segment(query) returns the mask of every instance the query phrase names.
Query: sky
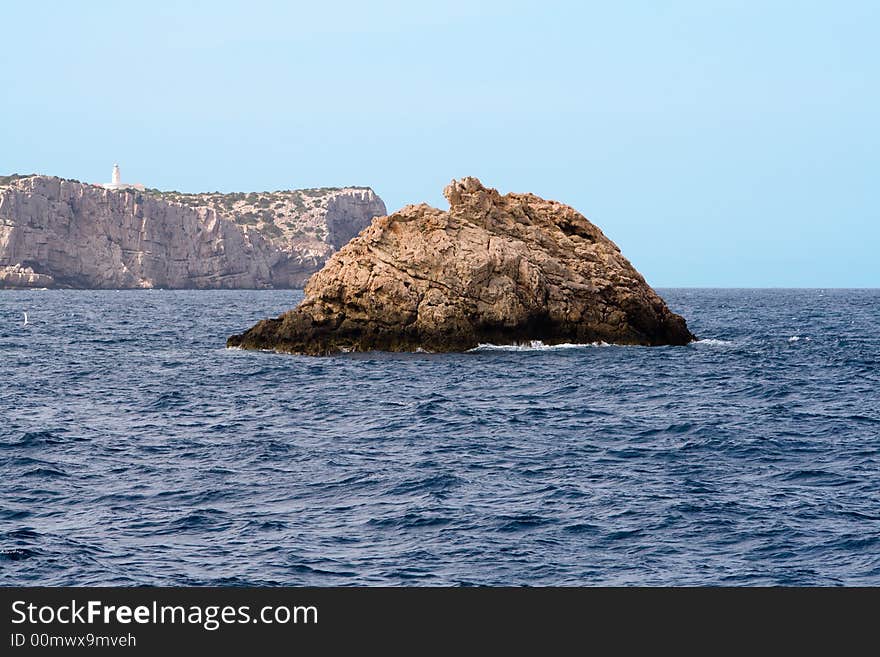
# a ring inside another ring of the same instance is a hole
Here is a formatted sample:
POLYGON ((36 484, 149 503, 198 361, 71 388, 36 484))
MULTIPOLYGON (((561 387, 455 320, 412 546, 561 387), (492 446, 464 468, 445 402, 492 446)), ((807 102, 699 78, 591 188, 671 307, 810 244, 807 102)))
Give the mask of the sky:
POLYGON ((452 179, 472 175, 503 192, 531 192, 572 205, 600 227, 653 285, 660 287, 880 287, 880 4, 876 0, 827 2, 739 1, 505 2, 222 2, 2 2, 5 60, 0 71, 0 174, 38 172, 90 182, 108 182, 113 162, 120 163, 123 180, 178 191, 256 191, 319 186, 370 185, 392 209, 422 201, 446 208, 441 189, 452 179))

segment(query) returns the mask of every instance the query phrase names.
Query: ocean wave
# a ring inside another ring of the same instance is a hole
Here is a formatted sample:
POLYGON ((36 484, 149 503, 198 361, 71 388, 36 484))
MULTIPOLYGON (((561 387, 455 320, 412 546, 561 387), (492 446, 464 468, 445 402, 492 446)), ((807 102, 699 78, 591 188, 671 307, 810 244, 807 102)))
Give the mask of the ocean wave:
POLYGON ((709 338, 695 340, 689 344, 699 346, 728 346, 733 344, 733 341, 709 338))
POLYGON ((34 550, 26 548, 13 548, 9 549, 0 550, 0 560, 17 561, 21 561, 35 556, 38 553, 34 550))
MULTIPOLYGON (((53 292, 41 298, 40 323, 25 341, 6 320, 0 322, 0 473, 0 585, 401 585, 618 585, 622 583, 665 585, 871 585, 880 581, 880 507, 875 503, 880 424, 880 291, 833 291, 819 304, 815 291, 668 291, 668 298, 704 339, 687 348, 624 348, 589 350, 598 345, 498 344, 481 354, 354 353, 338 358, 277 357, 221 347, 245 316, 277 316, 301 298, 301 292, 277 291, 53 292), (133 337, 139 341, 85 344, 90 337, 133 337)), ((0 294, 0 318, 19 318, 20 293, 0 294)))
POLYGON ((45 447, 53 445, 62 444, 71 440, 85 440, 82 438, 65 438, 61 434, 67 433, 67 429, 58 429, 53 431, 46 430, 30 431, 23 433, 18 440, 7 441, 4 439, 0 439, 0 449, 7 448, 15 448, 17 449, 35 447, 45 447))
POLYGON ((475 348, 468 350, 468 353, 475 353, 497 351, 513 352, 532 351, 556 351, 572 349, 578 349, 616 346, 605 342, 583 343, 565 343, 548 345, 539 340, 534 340, 526 343, 513 344, 509 345, 499 345, 488 343, 481 343, 475 348))
POLYGON ((810 341, 810 337, 804 337, 796 335, 795 335, 788 338, 788 342, 792 343, 795 342, 802 341, 800 340, 806 341, 810 341))

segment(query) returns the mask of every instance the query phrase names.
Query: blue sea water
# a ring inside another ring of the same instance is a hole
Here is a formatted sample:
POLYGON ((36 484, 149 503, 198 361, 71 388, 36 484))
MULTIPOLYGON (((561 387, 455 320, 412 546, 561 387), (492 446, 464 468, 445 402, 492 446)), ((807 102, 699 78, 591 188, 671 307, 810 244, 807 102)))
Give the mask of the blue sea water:
POLYGON ((315 358, 226 350, 225 337, 297 304, 301 291, 0 291, 0 584, 7 585, 716 585, 879 585, 880 564, 880 290, 741 290, 677 289, 659 291, 703 340, 686 347, 655 348, 599 346, 478 350, 467 354, 360 354, 315 358))

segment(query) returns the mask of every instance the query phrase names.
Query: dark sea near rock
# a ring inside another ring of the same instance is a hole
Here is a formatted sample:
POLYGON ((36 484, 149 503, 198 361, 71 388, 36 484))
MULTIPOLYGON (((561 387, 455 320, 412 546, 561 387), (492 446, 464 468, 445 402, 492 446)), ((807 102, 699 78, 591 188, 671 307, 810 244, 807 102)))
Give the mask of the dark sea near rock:
POLYGON ((302 293, 286 291, 31 291, 0 294, 0 585, 194 585, 487 584, 491 585, 880 584, 880 290, 658 290, 702 340, 685 347, 571 347, 485 348, 466 354, 357 354, 320 358, 226 350, 225 337, 295 305, 302 293))

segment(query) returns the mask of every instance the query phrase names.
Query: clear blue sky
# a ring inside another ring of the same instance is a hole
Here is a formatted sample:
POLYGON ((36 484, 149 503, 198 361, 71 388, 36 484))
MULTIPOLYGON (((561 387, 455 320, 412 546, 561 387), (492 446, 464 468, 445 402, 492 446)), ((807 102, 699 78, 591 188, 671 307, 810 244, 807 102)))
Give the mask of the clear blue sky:
POLYGON ((0 173, 41 172, 93 182, 107 180, 116 160, 126 180, 181 191, 242 191, 356 184, 372 186, 392 209, 422 200, 445 208, 441 189, 451 178, 474 174, 502 191, 530 191, 571 204, 600 226, 655 286, 880 286, 880 2, 727 1, 645 2, 262 2, 244 2, 4 2, 2 10, 4 63, 0 68, 0 173))

